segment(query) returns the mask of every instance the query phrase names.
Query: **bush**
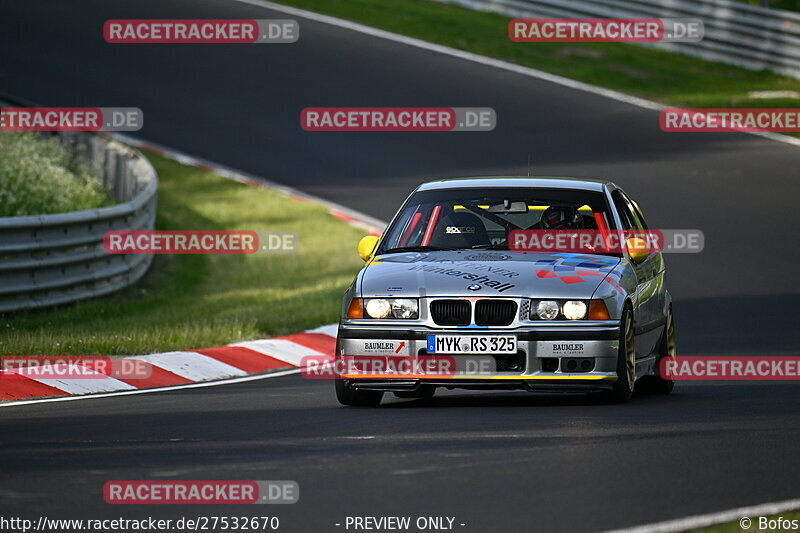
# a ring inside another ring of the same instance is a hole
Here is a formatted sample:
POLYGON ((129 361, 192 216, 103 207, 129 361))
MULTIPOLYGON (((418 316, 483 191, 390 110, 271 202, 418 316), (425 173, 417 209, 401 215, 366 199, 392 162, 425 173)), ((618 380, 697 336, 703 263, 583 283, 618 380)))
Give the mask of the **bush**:
POLYGON ((6 133, 0 134, 0 216, 5 217, 59 213, 100 207, 110 202, 99 178, 91 173, 85 165, 71 162, 71 157, 61 146, 57 138, 45 138, 33 133, 6 133))

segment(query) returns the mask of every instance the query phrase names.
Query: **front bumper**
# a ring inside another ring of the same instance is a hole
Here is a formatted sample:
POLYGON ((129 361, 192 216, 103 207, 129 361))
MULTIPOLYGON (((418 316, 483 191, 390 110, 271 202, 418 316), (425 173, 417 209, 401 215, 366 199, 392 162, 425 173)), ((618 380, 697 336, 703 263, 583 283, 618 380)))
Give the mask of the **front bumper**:
MULTIPOLYGON (((479 356, 484 358, 493 357, 497 364, 492 368, 483 367, 479 373, 428 376, 419 374, 373 375, 341 374, 351 388, 362 390, 413 391, 423 387, 445 387, 449 388, 548 391, 596 391, 610 389, 617 378, 616 370, 619 342, 619 324, 587 325, 578 326, 462 329, 390 326, 385 325, 367 326, 362 324, 340 324, 337 341, 337 358, 369 356, 398 362, 401 358, 424 360, 427 356, 427 337, 432 334, 461 335, 516 335, 518 353, 514 356, 479 356)), ((457 358, 470 356, 453 355, 448 357, 457 358)))

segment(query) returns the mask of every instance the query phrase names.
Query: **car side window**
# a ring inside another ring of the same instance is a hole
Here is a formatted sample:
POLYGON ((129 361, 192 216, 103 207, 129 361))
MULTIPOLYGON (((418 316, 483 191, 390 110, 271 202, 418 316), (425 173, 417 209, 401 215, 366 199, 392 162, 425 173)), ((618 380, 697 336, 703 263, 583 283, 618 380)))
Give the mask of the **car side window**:
POLYGON ((641 229, 635 218, 620 190, 616 190, 612 192, 612 198, 616 208, 620 216, 624 230, 641 229))
POLYGON ((634 203, 633 206, 641 221, 644 228, 645 229, 649 229, 649 227, 644 218, 641 210, 638 205, 638 204, 634 203))
POLYGON ((634 218, 638 223, 639 228, 647 230, 648 228, 647 224, 637 204, 630 199, 624 192, 620 192, 621 196, 625 202, 628 207, 634 218))

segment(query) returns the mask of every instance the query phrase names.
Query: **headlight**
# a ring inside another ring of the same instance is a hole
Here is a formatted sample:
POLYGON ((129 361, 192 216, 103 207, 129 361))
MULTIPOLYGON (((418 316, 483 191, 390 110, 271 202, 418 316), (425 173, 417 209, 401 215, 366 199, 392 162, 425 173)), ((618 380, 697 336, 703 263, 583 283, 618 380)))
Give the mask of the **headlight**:
POLYGON ((553 320, 558 316, 559 312, 559 306, 557 302, 548 300, 543 300, 538 303, 536 307, 536 313, 540 319, 545 320, 553 320))
POLYGON ((419 317, 418 308, 418 303, 416 299, 389 299, 378 298, 374 299, 366 299, 365 307, 366 313, 369 318, 380 319, 392 318, 405 319, 415 319, 419 317))
POLYGON ((388 318, 391 314, 391 305, 387 299, 370 299, 366 301, 366 313, 372 318, 382 319, 383 318, 388 318))
POLYGON ((582 301, 566 301, 563 306, 562 310, 563 314, 567 319, 572 320, 578 320, 582 319, 586 316, 587 308, 586 304, 582 301))
POLYGON ((395 318, 406 319, 414 319, 418 317, 418 307, 417 300, 409 299, 399 299, 391 301, 391 305, 392 314, 395 318))
POLYGON ((530 320, 569 320, 573 321, 589 319, 590 320, 609 320, 609 314, 603 300, 531 300, 530 316, 530 320))

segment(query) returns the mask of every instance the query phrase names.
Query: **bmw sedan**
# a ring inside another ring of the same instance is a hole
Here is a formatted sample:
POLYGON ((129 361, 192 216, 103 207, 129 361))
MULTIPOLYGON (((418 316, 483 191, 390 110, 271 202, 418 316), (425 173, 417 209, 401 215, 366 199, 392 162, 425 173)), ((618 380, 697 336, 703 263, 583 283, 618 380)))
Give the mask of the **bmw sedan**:
POLYGON ((665 266, 661 252, 648 241, 648 227, 639 206, 612 182, 581 179, 510 177, 450 179, 425 183, 412 192, 381 236, 366 236, 357 244, 365 264, 344 296, 336 349, 336 395, 341 404, 353 406, 377 406, 387 391, 404 398, 428 398, 439 388, 593 393, 607 401, 626 402, 635 389, 664 394, 671 392, 674 383, 659 371, 661 359, 675 357, 676 343, 671 297, 664 284, 665 266))

